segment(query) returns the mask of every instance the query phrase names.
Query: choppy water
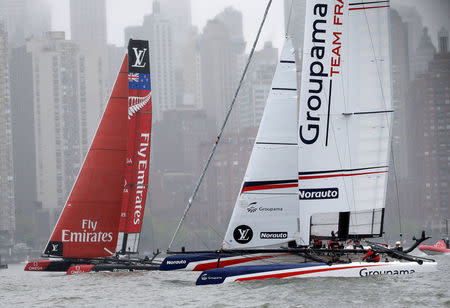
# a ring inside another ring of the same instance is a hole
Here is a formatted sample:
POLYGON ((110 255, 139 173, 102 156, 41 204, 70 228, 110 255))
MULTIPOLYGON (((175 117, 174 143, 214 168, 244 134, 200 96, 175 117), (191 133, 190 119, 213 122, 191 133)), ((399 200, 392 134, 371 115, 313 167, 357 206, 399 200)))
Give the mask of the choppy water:
POLYGON ((450 307, 450 256, 436 257, 438 264, 438 272, 421 274, 413 276, 378 276, 359 278, 319 278, 254 281, 211 286, 195 286, 195 281, 199 273, 189 272, 176 272, 94 273, 68 276, 63 273, 23 272, 24 264, 10 265, 9 269, 0 271, 0 307, 15 307, 19 306, 48 307, 68 306, 73 307, 136 306, 157 307, 343 307, 450 307))

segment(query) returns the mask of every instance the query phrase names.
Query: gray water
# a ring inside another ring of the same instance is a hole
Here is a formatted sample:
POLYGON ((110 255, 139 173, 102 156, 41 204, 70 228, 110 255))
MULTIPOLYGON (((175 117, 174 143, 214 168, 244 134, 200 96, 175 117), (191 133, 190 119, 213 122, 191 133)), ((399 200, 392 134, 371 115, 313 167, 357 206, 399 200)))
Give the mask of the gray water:
POLYGON ((68 276, 64 273, 28 272, 23 271, 24 264, 10 265, 9 269, 0 271, 0 307, 20 307, 24 306, 43 307, 114 307, 121 306, 132 307, 136 306, 157 307, 345 307, 450 307, 450 256, 435 257, 438 262, 438 272, 419 274, 412 276, 378 276, 359 278, 318 278, 279 280, 275 279, 206 286, 194 286, 200 272, 173 272, 91 273, 68 276))

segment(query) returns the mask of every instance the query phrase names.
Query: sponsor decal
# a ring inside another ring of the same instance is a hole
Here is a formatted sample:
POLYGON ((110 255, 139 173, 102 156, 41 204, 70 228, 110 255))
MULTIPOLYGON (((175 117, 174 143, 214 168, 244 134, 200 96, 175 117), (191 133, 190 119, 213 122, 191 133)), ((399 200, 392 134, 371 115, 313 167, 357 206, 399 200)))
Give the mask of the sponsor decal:
POLYGON ((206 280, 221 280, 224 278, 222 277, 208 276, 208 274, 204 274, 201 276, 201 280, 205 281, 206 280))
MULTIPOLYGON (((332 7, 325 3, 317 3, 311 6, 312 10, 311 14, 312 18, 312 24, 306 25, 307 28, 312 30, 311 41, 311 49, 304 54, 308 56, 307 63, 310 63, 305 76, 308 83, 305 87, 306 95, 304 104, 307 106, 302 106, 306 111, 303 116, 304 118, 300 119, 300 123, 305 123, 299 126, 299 136, 302 143, 309 145, 314 143, 318 140, 321 129, 320 127, 321 115, 326 114, 320 111, 326 97, 325 88, 329 79, 329 95, 331 99, 331 86, 333 77, 340 74, 341 70, 341 54, 343 18, 344 10, 344 5, 343 0, 336 0, 336 4, 332 7), (332 31, 331 35, 326 31, 332 31), (327 50, 328 45, 331 50, 327 50), (329 30, 333 27, 334 30, 329 30)), ((328 136, 328 125, 326 132, 328 136)))
POLYGON ((316 188, 314 189, 300 189, 299 192, 299 199, 302 200, 308 200, 327 199, 337 199, 339 196, 339 192, 338 188, 316 188))
POLYGON ((233 233, 233 236, 237 243, 238 242, 240 244, 245 244, 251 241, 251 240, 253 236, 253 232, 251 228, 249 226, 245 225, 238 225, 240 226, 236 227, 233 233))
POLYGON ((131 48, 134 52, 134 64, 132 64, 132 67, 142 68, 145 67, 146 63, 144 59, 145 55, 147 51, 147 48, 144 48, 140 49, 136 47, 131 48))
POLYGON ((137 154, 140 159, 138 162, 137 167, 136 189, 135 196, 134 205, 133 220, 133 224, 137 225, 141 223, 143 208, 146 204, 143 204, 143 200, 147 191, 145 183, 145 175, 148 167, 147 154, 147 150, 149 149, 150 135, 149 133, 141 133, 140 149, 137 154))
POLYGON ((46 254, 56 256, 62 256, 63 252, 63 243, 58 241, 50 241, 47 246, 44 252, 44 254, 46 254))
POLYGON ((406 275, 415 273, 415 270, 411 269, 412 270, 405 270, 407 269, 401 270, 394 270, 396 269, 390 270, 369 270, 366 268, 364 268, 360 270, 359 275, 362 277, 366 276, 383 275, 406 275))
POLYGON ((261 232, 260 235, 260 239, 286 239, 288 236, 288 232, 261 232))
MULTIPOLYGON (((74 232, 70 230, 66 229, 62 229, 61 233, 62 242, 83 243, 105 243, 112 242, 113 238, 113 232, 107 232, 97 231, 98 222, 94 220, 86 219, 82 219, 81 226, 81 232, 74 232)), ((54 244, 50 243, 49 244, 54 244)))
POLYGON ((188 262, 185 260, 177 260, 171 261, 169 260, 165 262, 167 263, 165 264, 170 265, 176 265, 181 264, 185 264, 188 262))
POLYGON ((128 48, 128 73, 138 73, 149 74, 149 47, 147 41, 137 40, 130 40, 128 48))
POLYGON ((248 213, 254 213, 258 211, 259 212, 267 213, 274 212, 282 212, 283 210, 283 208, 279 207, 267 207, 257 206, 257 202, 253 202, 251 203, 250 203, 246 210, 247 210, 248 213))

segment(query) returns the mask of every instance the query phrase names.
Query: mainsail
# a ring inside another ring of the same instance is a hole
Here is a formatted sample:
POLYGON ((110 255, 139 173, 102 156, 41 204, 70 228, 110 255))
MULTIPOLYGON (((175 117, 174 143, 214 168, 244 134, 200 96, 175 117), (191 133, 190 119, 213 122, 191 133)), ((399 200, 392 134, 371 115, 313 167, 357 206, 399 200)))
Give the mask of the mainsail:
POLYGON ((111 256, 115 252, 119 223, 122 198, 128 130, 127 107, 128 94, 127 81, 128 67, 127 58, 125 57, 112 92, 101 121, 74 186, 65 205, 44 252, 45 255, 72 258, 90 258, 111 256))
POLYGON ((245 248, 276 245, 290 241, 298 231, 297 222, 299 216, 298 207, 297 156, 297 101, 296 68, 291 40, 286 40, 280 59, 276 69, 271 88, 250 159, 226 234, 223 245, 224 249, 245 248))
POLYGON ((392 111, 390 77, 389 22, 389 1, 374 1, 312 0, 307 2, 299 115, 298 140, 298 164, 300 231, 301 244, 308 245, 311 237, 330 237, 334 235, 342 239, 354 237, 374 237, 382 234, 390 148, 390 135, 392 111))
POLYGON ((119 241, 129 252, 136 252, 141 228, 147 189, 150 145, 151 111, 148 41, 129 40, 129 54, 125 56, 113 90, 98 128, 76 181, 45 249, 44 254, 50 256, 58 256, 68 258, 98 258, 114 255, 119 241))

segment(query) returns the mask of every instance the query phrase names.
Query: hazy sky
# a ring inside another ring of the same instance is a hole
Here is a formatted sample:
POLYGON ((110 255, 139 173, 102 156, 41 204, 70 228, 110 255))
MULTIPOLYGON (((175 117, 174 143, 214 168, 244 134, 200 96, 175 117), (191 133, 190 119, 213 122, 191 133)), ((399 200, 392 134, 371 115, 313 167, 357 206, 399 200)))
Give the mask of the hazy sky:
MULTIPOLYGON (((227 6, 232 6, 243 13, 244 30, 244 34, 247 41, 247 50, 253 41, 264 11, 267 4, 267 0, 191 0, 192 22, 201 32, 208 19, 213 18, 227 6)), ((143 16, 151 13, 153 0, 106 0, 107 8, 108 42, 117 45, 123 45, 124 34, 123 30, 126 26, 142 24, 143 16)), ((284 37, 284 25, 283 0, 273 0, 270 11, 258 46, 262 47, 265 40, 272 40, 277 47, 279 47, 284 37)), ((69 0, 49 0, 52 6, 52 29, 65 31, 68 38, 70 30, 69 0)))
MULTIPOLYGON (((213 18, 227 6, 232 6, 243 13, 244 33, 247 43, 248 51, 253 41, 268 0, 191 0, 192 22, 201 32, 207 20, 213 18)), ((126 26, 142 24, 143 16, 151 13, 153 0, 106 0, 107 8, 108 42, 117 45, 123 45, 123 30, 126 26)), ((450 32, 450 0, 393 0, 391 4, 394 8, 398 5, 415 6, 423 19, 423 25, 429 28, 429 34, 436 45, 437 32, 443 25, 450 32)), ((261 36, 259 47, 263 47, 263 42, 269 40, 273 41, 276 47, 281 47, 284 35, 284 17, 283 8, 284 0, 273 0, 270 12, 261 36)), ((48 0, 52 6, 52 30, 64 30, 69 38, 70 29, 69 0, 48 0)))

